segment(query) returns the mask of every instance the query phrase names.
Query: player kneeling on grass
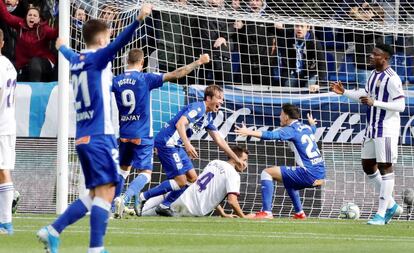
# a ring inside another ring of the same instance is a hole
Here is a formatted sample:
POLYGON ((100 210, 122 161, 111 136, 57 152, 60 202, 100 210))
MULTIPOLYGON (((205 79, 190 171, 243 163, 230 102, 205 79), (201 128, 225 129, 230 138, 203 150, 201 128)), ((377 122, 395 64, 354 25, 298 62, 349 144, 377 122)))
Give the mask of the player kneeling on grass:
MULTIPOLYGON (((239 158, 244 163, 242 167, 238 166, 236 162, 231 158, 227 161, 215 160, 211 162, 206 166, 196 182, 187 188, 181 196, 172 203, 170 207, 175 216, 204 216, 210 213, 216 208, 220 216, 228 218, 237 217, 246 218, 238 202, 238 197, 240 190, 240 177, 239 173, 243 172, 247 168, 248 150, 238 146, 236 146, 231 149, 239 158), (227 201, 234 210, 235 215, 226 214, 223 209, 219 204, 227 195, 227 201)), ((157 215, 155 210, 159 204, 163 202, 165 196, 157 196, 146 201, 143 207, 142 216, 153 216, 157 215)))
POLYGON ((290 142, 292 150, 295 154, 295 159, 297 166, 274 166, 263 170, 261 174, 262 204, 262 210, 253 216, 255 218, 265 218, 269 219, 273 218, 272 211, 272 197, 274 190, 274 185, 273 180, 283 183, 293 203, 296 212, 293 218, 298 219, 305 219, 306 217, 302 207, 298 190, 309 188, 321 185, 325 176, 325 164, 317 145, 314 135, 316 128, 316 120, 312 116, 308 114, 308 119, 310 126, 299 122, 300 114, 299 110, 295 105, 289 104, 283 104, 280 119, 281 128, 273 131, 254 131, 249 129, 244 125, 236 128, 235 132, 242 136, 251 136, 265 140, 282 140, 290 142))

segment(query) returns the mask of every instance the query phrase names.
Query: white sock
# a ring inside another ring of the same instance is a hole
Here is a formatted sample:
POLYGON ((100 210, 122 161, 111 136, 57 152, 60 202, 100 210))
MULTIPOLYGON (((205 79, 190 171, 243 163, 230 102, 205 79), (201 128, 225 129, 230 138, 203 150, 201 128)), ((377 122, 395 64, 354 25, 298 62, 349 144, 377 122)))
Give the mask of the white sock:
POLYGON ((103 251, 104 249, 103 245, 102 247, 98 247, 90 248, 88 249, 88 253, 101 253, 102 249, 103 251))
POLYGON ((395 179, 394 173, 390 173, 382 176, 382 181, 380 193, 379 204, 378 212, 377 213, 383 217, 385 216, 385 213, 389 203, 391 202, 393 190, 394 189, 395 179))
POLYGON ((11 223, 12 221, 12 204, 14 195, 14 191, 13 182, 8 182, 10 183, 6 183, 0 184, 0 223, 11 223))
POLYGON ((373 184, 374 184, 375 190, 376 192, 380 192, 382 180, 382 177, 379 170, 378 170, 374 173, 369 175, 367 174, 369 182, 373 184))

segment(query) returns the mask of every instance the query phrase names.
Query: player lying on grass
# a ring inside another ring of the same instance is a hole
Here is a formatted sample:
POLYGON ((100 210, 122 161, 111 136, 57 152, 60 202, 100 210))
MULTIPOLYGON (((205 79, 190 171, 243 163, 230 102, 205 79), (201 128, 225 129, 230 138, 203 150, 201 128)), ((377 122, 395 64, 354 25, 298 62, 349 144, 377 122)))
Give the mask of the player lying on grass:
POLYGON ((305 219, 306 217, 302 207, 298 190, 306 188, 310 188, 321 185, 325 176, 325 164, 317 145, 314 135, 316 128, 316 120, 312 116, 308 114, 308 119, 310 126, 299 121, 300 115, 299 109, 295 105, 289 104, 283 104, 280 116, 280 120, 281 128, 271 131, 254 131, 249 129, 244 125, 236 128, 235 132, 242 136, 251 136, 265 140, 281 140, 290 142, 290 146, 295 155, 296 166, 274 166, 263 170, 261 174, 262 204, 262 211, 256 213, 253 218, 261 218, 272 219, 272 203, 274 188, 273 180, 283 184, 293 203, 295 211, 294 219, 305 219))
MULTIPOLYGON (((212 212, 215 207, 221 216, 230 218, 235 217, 246 218, 238 202, 238 197, 240 190, 240 177, 239 173, 243 172, 247 168, 248 150, 238 146, 236 146, 231 149, 243 163, 242 167, 238 166, 232 157, 227 161, 215 160, 211 162, 206 166, 196 182, 187 188, 181 196, 171 204, 170 208, 173 212, 174 216, 204 216, 212 212), (233 209, 235 215, 226 214, 223 209, 219 204, 227 195, 227 201, 233 209)), ((164 196, 162 195, 150 199, 144 203, 142 214, 144 216, 153 216, 157 215, 155 209, 164 201, 164 196)))

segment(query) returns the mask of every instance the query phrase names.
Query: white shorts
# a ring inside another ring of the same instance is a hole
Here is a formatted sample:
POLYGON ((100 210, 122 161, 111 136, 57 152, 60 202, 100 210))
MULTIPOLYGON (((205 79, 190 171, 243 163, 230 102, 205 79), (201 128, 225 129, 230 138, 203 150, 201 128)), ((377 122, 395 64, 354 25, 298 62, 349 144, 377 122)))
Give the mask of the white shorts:
POLYGON ((13 170, 15 165, 15 150, 16 136, 14 135, 1 135, 0 138, 0 169, 2 169, 13 170))
POLYGON ((363 159, 376 159, 376 163, 393 163, 393 164, 397 162, 398 154, 398 137, 379 137, 375 138, 365 138, 362 146, 361 157, 363 159))

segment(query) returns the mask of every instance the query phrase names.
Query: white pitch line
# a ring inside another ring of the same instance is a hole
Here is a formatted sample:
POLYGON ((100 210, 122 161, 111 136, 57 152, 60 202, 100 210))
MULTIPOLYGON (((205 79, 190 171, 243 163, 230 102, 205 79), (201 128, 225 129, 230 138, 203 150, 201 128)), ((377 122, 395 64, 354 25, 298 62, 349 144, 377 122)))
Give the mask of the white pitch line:
MULTIPOLYGON (((343 241, 347 240, 362 241, 384 241, 403 242, 405 243, 410 242, 414 243, 414 239, 407 241, 407 239, 399 238, 387 238, 387 239, 372 237, 373 236, 362 238, 364 237, 346 237, 338 235, 333 235, 335 236, 324 234, 326 235, 317 234, 310 236, 306 236, 302 233, 297 233, 293 232, 276 234, 238 234, 216 233, 208 234, 210 233, 183 233, 182 231, 174 232, 169 231, 160 233, 161 232, 145 232, 123 231, 107 231, 112 234, 129 235, 152 235, 161 236, 159 235, 168 236, 185 236, 192 237, 190 236, 203 237, 216 237, 223 238, 227 237, 240 238, 271 238, 294 239, 300 238, 305 239, 332 240, 339 240, 343 241)), ((78 233, 83 233, 88 234, 90 230, 67 230, 64 234, 71 233, 73 234, 78 233)), ((25 230, 15 229, 16 232, 33 232, 33 230, 25 230)))
MULTIPOLYGON (((232 237, 256 237, 279 238, 298 238, 298 236, 302 238, 319 239, 349 240, 366 241, 374 240, 377 241, 393 241, 414 242, 414 237, 400 236, 385 236, 377 235, 355 234, 351 236, 347 234, 335 234, 335 235, 323 233, 297 232, 274 232, 272 231, 266 232, 243 230, 243 233, 233 230, 221 230, 220 233, 209 234, 205 233, 194 233, 194 230, 186 229, 164 229, 161 231, 148 231, 148 229, 140 228, 117 228, 109 227, 108 232, 113 234, 146 235, 186 235, 190 236, 193 235, 197 236, 232 237), (233 234, 237 232, 240 234, 233 234)), ((32 226, 23 226, 15 229, 15 231, 30 232, 35 232, 38 227, 32 226), (19 229, 21 228, 27 228, 29 229, 19 229), (29 228, 35 228, 33 230, 29 228)), ((83 230, 73 229, 65 230, 65 233, 90 233, 86 226, 83 230)))

